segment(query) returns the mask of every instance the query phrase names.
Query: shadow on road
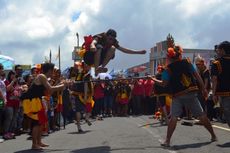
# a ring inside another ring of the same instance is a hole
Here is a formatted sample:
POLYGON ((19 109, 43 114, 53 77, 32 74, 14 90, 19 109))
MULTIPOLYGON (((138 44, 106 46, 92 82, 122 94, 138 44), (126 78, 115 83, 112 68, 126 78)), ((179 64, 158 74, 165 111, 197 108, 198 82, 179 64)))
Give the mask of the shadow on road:
POLYGON ((86 130, 80 133, 76 131, 72 132, 68 132, 67 134, 85 134, 91 132, 91 130, 86 130))
POLYGON ((45 153, 50 152, 60 152, 61 151, 62 152, 66 150, 64 149, 46 149, 38 150, 26 149, 28 150, 23 150, 15 152, 13 153, 40 153, 47 152, 45 153))
POLYGON ((86 148, 75 150, 69 152, 73 153, 110 153, 111 149, 109 146, 100 146, 96 147, 86 148))
POLYGON ((24 150, 13 152, 16 153, 39 153, 44 151, 42 150, 38 150, 26 149, 28 150, 24 150))
POLYGON ((71 151, 71 153, 111 153, 111 151, 124 151, 131 150, 135 151, 140 150, 142 151, 146 149, 155 148, 160 148, 158 145, 157 147, 151 146, 137 147, 133 147, 127 148, 129 147, 121 148, 114 148, 112 149, 108 146, 99 146, 97 147, 86 148, 82 149, 76 150, 71 151))
POLYGON ((223 144, 218 144, 217 146, 219 147, 226 148, 230 147, 230 142, 223 144))
POLYGON ((191 144, 177 145, 172 146, 173 149, 175 150, 179 150, 189 148, 199 148, 203 146, 211 144, 213 142, 203 142, 201 143, 195 143, 191 144))

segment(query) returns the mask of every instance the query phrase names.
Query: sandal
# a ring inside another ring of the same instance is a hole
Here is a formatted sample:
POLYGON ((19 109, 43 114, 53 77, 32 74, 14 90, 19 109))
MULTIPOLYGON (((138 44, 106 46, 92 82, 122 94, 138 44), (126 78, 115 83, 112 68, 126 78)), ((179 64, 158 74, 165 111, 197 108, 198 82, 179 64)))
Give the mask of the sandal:
POLYGON ((4 134, 3 138, 6 140, 13 139, 13 136, 9 133, 5 133, 7 134, 4 134))

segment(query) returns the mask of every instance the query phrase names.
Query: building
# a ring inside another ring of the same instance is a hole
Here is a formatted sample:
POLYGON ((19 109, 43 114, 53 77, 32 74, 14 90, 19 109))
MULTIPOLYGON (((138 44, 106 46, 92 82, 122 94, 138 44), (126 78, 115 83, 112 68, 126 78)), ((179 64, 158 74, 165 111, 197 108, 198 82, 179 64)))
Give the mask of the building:
MULTIPOLYGON (((150 49, 150 51, 149 62, 134 66, 135 67, 128 68, 130 74, 131 74, 136 71, 134 70, 139 68, 145 66, 147 67, 142 71, 141 69, 139 72, 142 75, 147 72, 148 73, 152 75, 156 74, 158 65, 166 65, 167 63, 167 53, 168 45, 167 40, 166 40, 156 43, 156 45, 150 49)), ((214 50, 210 49, 193 49, 183 48, 183 58, 188 58, 194 63, 195 58, 198 54, 204 58, 206 62, 207 65, 209 66, 211 60, 214 58, 215 54, 214 50)))
MULTIPOLYGON (((167 41, 161 41, 163 42, 159 42, 155 44, 157 45, 152 48, 151 49, 149 62, 150 68, 150 74, 156 74, 157 66, 160 65, 166 65, 167 59, 166 61, 167 53, 167 49, 168 49, 167 45, 167 41)), ((193 64, 195 59, 195 58, 198 54, 204 58, 208 67, 210 64, 210 60, 212 60, 214 58, 215 54, 214 50, 210 49, 193 49, 183 48, 183 58, 189 58, 193 64)))

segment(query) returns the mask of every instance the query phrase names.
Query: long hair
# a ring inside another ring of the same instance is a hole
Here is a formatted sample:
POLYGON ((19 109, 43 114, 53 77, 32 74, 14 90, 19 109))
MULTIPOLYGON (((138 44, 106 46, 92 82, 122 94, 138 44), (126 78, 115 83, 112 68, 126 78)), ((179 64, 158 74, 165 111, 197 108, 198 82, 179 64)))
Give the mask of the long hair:
POLYGON ((12 81, 11 76, 17 74, 15 72, 11 70, 11 72, 10 70, 7 76, 7 79, 10 83, 12 81))

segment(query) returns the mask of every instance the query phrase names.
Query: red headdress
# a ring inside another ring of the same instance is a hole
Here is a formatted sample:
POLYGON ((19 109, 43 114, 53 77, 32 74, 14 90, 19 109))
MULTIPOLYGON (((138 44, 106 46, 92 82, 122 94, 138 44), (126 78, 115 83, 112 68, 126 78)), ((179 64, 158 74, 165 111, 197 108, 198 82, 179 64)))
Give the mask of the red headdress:
POLYGON ((89 36, 84 36, 84 44, 81 46, 85 49, 87 50, 85 51, 89 51, 90 50, 90 46, 93 40, 93 38, 90 34, 89 36))
POLYGON ((179 45, 175 45, 174 40, 174 38, 169 34, 167 37, 167 46, 168 44, 167 56, 170 58, 177 59, 181 58, 181 53, 182 55, 183 50, 179 45))

